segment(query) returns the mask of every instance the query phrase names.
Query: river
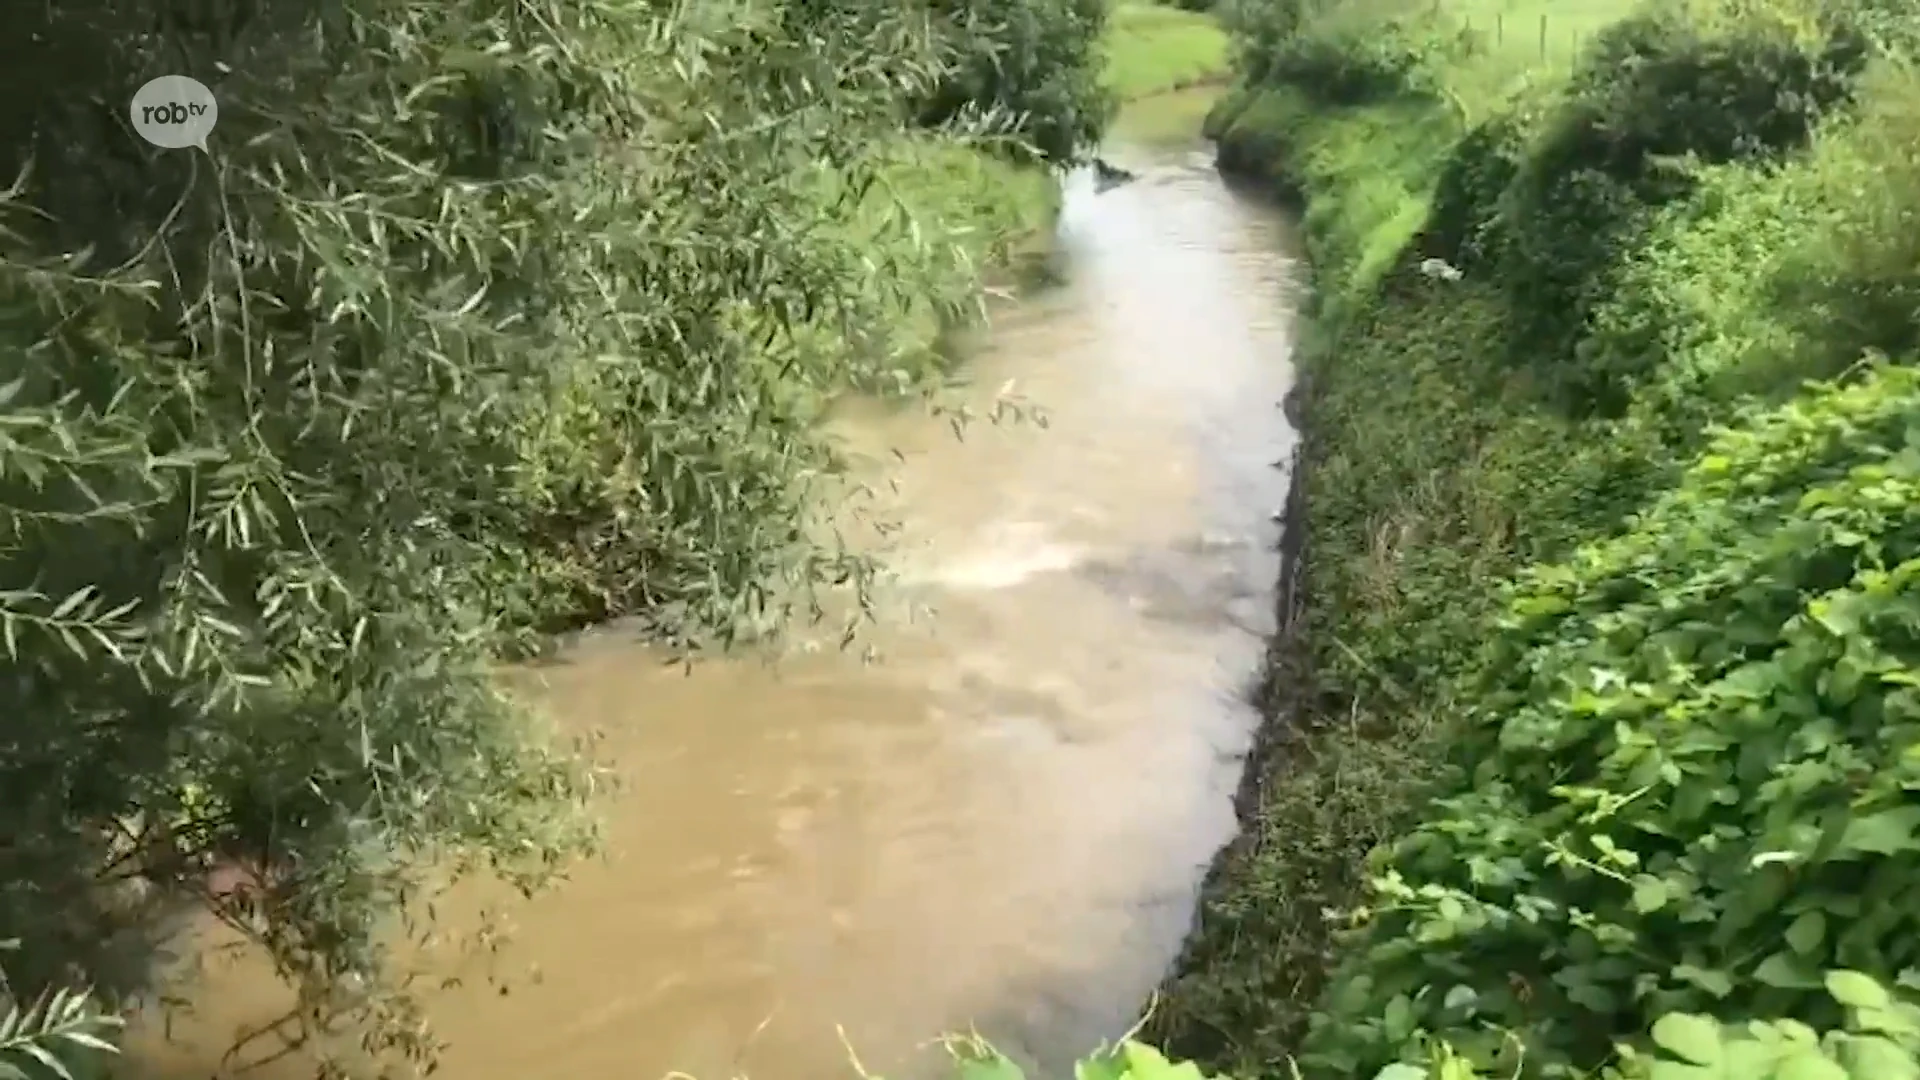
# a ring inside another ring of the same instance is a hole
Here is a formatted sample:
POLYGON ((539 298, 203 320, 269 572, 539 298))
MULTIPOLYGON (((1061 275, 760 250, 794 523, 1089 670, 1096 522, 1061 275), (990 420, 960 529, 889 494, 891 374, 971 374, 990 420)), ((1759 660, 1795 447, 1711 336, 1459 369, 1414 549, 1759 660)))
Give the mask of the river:
MULTIPOLYGON (((1270 623, 1290 431, 1279 406, 1290 385, 1290 321, 1299 279, 1284 216, 1223 183, 1192 132, 1190 105, 1169 125, 1136 107, 1106 155, 1139 179, 1101 193, 1085 175, 1070 179, 1059 234, 1061 281, 1002 308, 968 352, 981 406, 1009 380, 1047 413, 1048 424, 973 428, 964 440, 920 409, 854 407, 841 423, 851 446, 883 461, 900 521, 890 598, 932 610, 913 621, 890 615, 869 632, 880 661, 827 650, 768 664, 745 658, 670 668, 619 633, 599 634, 538 674, 545 703, 564 724, 601 729, 625 790, 608 804, 610 854, 520 910, 508 962, 538 961, 542 978, 505 996, 478 984, 433 993, 429 1001, 453 1080, 634 1080, 679 1071, 707 1080, 843 1076, 847 1058, 837 1025, 869 1070, 899 1080, 924 1074, 935 1034, 974 1026, 1018 1058, 1053 1068, 1127 1029, 1178 951, 1207 862, 1233 834, 1232 796, 1256 719, 1246 700, 1270 623)), ((139 1055, 170 1080, 225 1075, 215 1063, 231 1031, 258 1016, 259 976, 213 976, 191 1039, 139 1055)), ((290 1057, 248 1075, 276 1080, 312 1075, 290 1057)))

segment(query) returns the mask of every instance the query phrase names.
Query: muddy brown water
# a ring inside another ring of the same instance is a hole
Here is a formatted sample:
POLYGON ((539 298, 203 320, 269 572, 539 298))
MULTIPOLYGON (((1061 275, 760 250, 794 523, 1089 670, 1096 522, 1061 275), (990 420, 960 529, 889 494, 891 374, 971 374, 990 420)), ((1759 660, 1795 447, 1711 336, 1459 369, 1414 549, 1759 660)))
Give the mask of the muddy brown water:
MULTIPOLYGON (((1256 718, 1245 701, 1270 619, 1289 431, 1279 405, 1290 384, 1290 316, 1299 278, 1285 221, 1275 209, 1225 186, 1196 142, 1152 138, 1150 122, 1107 155, 1140 178, 1102 193, 1084 175, 1070 179, 1058 240, 1063 281, 1002 310, 971 348, 970 369, 983 404, 1008 380, 1048 413, 1048 425, 972 429, 964 440, 922 410, 855 407, 844 420, 850 446, 879 460, 905 531, 895 538, 889 612, 870 632, 879 663, 827 649, 768 664, 745 658, 672 669, 621 633, 600 634, 539 674, 545 703, 562 723, 600 729, 626 789, 606 806, 611 853, 521 909, 507 959, 542 973, 506 996, 478 984, 432 994, 433 1023, 449 1044, 440 1074, 460 1080, 635 1080, 679 1071, 706 1080, 849 1075, 839 1027, 868 1069, 899 1080, 929 1073, 937 1033, 974 1027, 1020 1059, 1052 1069, 1127 1029, 1178 951, 1206 865, 1234 830, 1231 799, 1256 718)), ((217 1060, 236 1029, 265 1016, 270 985, 257 974, 224 973, 201 987, 197 1018, 168 1045, 147 1034, 135 1059, 166 1080, 226 1075, 217 1060)), ((248 1074, 278 1080, 313 1074, 292 1057, 248 1074)))

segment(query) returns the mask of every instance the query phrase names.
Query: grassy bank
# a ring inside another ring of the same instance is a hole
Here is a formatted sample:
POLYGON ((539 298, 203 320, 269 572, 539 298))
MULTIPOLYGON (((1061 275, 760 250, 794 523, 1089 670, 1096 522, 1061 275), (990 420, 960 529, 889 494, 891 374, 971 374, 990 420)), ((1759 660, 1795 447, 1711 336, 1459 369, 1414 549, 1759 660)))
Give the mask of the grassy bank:
POLYGON ((1107 58, 1103 82, 1123 103, 1162 93, 1221 82, 1229 75, 1227 36, 1213 16, 1202 12, 1189 11, 1148 0, 1119 0, 1112 9, 1106 40, 1107 58))
POLYGON ((1920 425, 1911 361, 1919 330, 1920 80, 1896 59, 1909 28, 1873 4, 1728 3, 1586 6, 1575 28, 1551 8, 1504 4, 1389 5, 1353 0, 1302 17, 1296 5, 1241 5, 1244 81, 1208 120, 1224 166, 1264 177, 1301 200, 1317 295, 1303 348, 1306 528, 1300 628, 1276 658, 1270 696, 1282 716, 1244 839, 1223 866, 1153 1032, 1175 1051, 1244 1077, 1335 1077, 1486 1075, 1724 1075, 1910 1075, 1914 1014, 1882 990, 1913 979, 1915 924, 1871 897, 1920 885, 1913 747, 1920 741, 1920 562, 1920 425))

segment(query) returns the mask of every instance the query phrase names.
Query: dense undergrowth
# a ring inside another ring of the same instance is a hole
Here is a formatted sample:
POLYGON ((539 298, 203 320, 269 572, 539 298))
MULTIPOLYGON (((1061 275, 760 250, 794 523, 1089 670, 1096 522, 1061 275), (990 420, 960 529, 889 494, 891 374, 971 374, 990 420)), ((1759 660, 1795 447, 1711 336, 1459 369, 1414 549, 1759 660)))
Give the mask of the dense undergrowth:
POLYGON ((606 2, 599 0, 54 1, 17 12, 1 62, 0 167, 15 184, 0 200, 0 938, 16 946, 0 959, 0 1074, 54 1069, 41 1038, 82 1052, 103 1028, 85 997, 41 995, 90 983, 111 999, 136 987, 180 903, 199 900, 260 943, 313 1003, 352 983, 377 1049, 422 1061, 434 1050, 408 1000, 380 982, 388 917, 462 872, 499 873, 530 889, 590 844, 590 759, 554 742, 490 672, 553 630, 626 615, 666 643, 701 648, 808 616, 821 589, 861 589, 873 567, 822 525, 845 492, 837 456, 814 422, 839 392, 936 390, 946 373, 940 333, 978 310, 984 277, 1049 220, 1056 186, 1044 168, 1082 154, 1112 109, 1096 63, 1105 7, 1057 0, 606 2), (126 100, 145 78, 185 71, 214 86, 221 108, 209 153, 154 150, 127 128, 126 100))
POLYGON ((1281 725, 1249 832, 1218 873, 1153 1035, 1174 1051, 1242 1077, 1652 1076, 1915 1077, 1920 940, 1906 897, 1920 885, 1920 380, 1920 75, 1907 63, 1916 21, 1911 7, 1865 0, 1678 0, 1582 6, 1579 51, 1549 50, 1546 30, 1503 42, 1486 32, 1519 4, 1246 1, 1230 8, 1242 83, 1208 120, 1225 167, 1262 175, 1301 200, 1317 290, 1301 352, 1306 458, 1305 615, 1274 658, 1281 725))

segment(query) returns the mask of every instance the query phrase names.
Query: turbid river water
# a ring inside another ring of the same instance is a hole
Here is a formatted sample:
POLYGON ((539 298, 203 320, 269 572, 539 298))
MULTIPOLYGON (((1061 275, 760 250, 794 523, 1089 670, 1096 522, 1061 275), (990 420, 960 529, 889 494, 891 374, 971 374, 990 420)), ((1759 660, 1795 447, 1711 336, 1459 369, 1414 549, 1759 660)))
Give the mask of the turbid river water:
MULTIPOLYGON (((1001 309, 968 358, 982 404, 1008 380, 1048 413, 1048 426, 976 427, 963 439, 919 409, 854 408, 844 422, 851 446, 887 463, 874 477, 898 484, 894 598, 926 605, 932 618, 886 618, 870 632, 881 663, 829 650, 769 665, 745 658, 671 669, 618 633, 598 635, 540 674, 544 700, 562 723, 601 729, 626 788, 607 808, 611 853, 519 911, 509 961, 538 961, 543 979, 505 996, 476 984, 429 997, 453 1080, 639 1080, 678 1070, 706 1080, 844 1075, 839 1025, 868 1068, 898 1080, 927 1068, 931 1036, 972 1025, 1017 1056, 1055 1067, 1126 1030, 1179 949, 1206 865, 1234 830, 1231 799, 1256 718, 1245 701, 1270 620, 1290 433, 1279 405, 1290 384, 1290 314, 1298 285, 1285 221, 1277 211, 1224 185, 1190 135, 1160 140, 1137 113, 1107 157, 1139 173, 1138 181, 1100 193, 1086 176, 1071 179, 1058 238, 1063 281, 1001 309)), ((222 1075, 217 1052, 263 996, 257 977, 213 978, 190 1041, 141 1056, 172 1080, 222 1075)), ((276 1080, 304 1075, 295 1058, 252 1072, 276 1080)))

